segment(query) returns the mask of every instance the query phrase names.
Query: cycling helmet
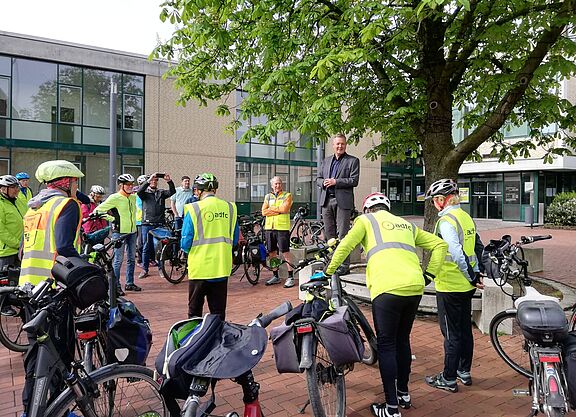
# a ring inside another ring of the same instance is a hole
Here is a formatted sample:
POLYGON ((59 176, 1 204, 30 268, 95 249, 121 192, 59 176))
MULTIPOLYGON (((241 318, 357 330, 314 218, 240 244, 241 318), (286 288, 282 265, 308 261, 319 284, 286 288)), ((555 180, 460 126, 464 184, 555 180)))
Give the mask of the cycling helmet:
POLYGON ((458 185, 454 180, 450 179, 441 179, 431 184, 427 192, 426 191, 425 199, 429 199, 433 197, 438 195, 447 196, 453 194, 458 194, 458 185))
POLYGON ((377 192, 368 195, 364 200, 363 205, 363 211, 366 212, 366 210, 373 207, 377 205, 384 205, 389 212, 391 204, 389 199, 386 195, 382 193, 377 192))
POLYGON ((15 177, 16 178, 19 180, 28 179, 30 179, 30 177, 28 173, 24 172, 20 172, 16 174, 15 177))
POLYGON ((101 186, 97 185, 93 185, 90 190, 91 193, 96 194, 104 195, 105 193, 105 189, 101 186))
POLYGON ((2 175, 4 176, 0 176, 0 186, 4 187, 8 187, 16 185, 19 185, 18 179, 14 176, 10 175, 2 175))
POLYGON ((134 183, 135 179, 134 178, 131 174, 122 174, 118 176, 117 181, 118 184, 125 183, 134 183))
POLYGON ((141 185, 147 181, 148 181, 149 177, 149 175, 140 175, 137 179, 137 184, 140 185, 141 185))
POLYGON ((52 160, 40 164, 37 169, 35 175, 38 181, 42 183, 48 183, 60 178, 81 178, 85 175, 79 170, 77 166, 70 162, 65 160, 52 160))
POLYGON ((213 174, 209 173, 204 173, 195 177, 194 181, 194 185, 197 189, 201 191, 208 190, 214 190, 218 189, 218 182, 216 178, 213 174))

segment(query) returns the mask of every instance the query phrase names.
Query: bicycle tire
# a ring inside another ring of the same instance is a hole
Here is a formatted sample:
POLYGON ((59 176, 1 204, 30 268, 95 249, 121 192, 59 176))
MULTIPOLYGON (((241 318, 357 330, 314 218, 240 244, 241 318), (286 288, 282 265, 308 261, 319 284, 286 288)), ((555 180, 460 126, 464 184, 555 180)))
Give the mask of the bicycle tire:
POLYGON ((10 350, 16 352, 26 352, 29 346, 27 335, 23 330, 23 326, 25 321, 25 308, 23 302, 11 302, 10 296, 6 294, 0 297, 0 311, 4 310, 7 307, 11 307, 15 313, 14 315, 8 315, 0 313, 0 343, 10 350))
POLYGON ((305 246, 310 246, 314 244, 312 232, 310 225, 307 221, 302 221, 298 226, 296 230, 296 235, 300 241, 305 246))
POLYGON ((522 332, 516 320, 516 310, 507 310, 499 313, 492 319, 489 327, 490 339, 493 346, 498 354, 504 361, 508 365, 514 370, 520 374, 528 378, 532 377, 531 363, 529 354, 526 348, 526 341, 522 332))
POLYGON ((323 344, 319 338, 315 337, 313 340, 312 352, 313 350, 312 365, 306 371, 306 376, 308 393, 314 417, 344 417, 346 408, 345 378, 342 369, 338 368, 332 363, 326 350, 323 344))
POLYGON ((572 305, 572 312, 569 323, 569 327, 570 331, 575 331, 576 329, 576 303, 573 307, 572 305))
POLYGON ((363 340, 365 351, 361 362, 367 365, 372 365, 376 364, 378 358, 377 353, 377 339, 375 333, 367 319, 359 307, 348 295, 342 296, 342 300, 348 307, 354 324, 358 330, 363 340))
MULTIPOLYGON (((160 269, 163 276, 167 281, 173 284, 178 284, 183 280, 187 273, 187 261, 185 253, 181 250, 179 250, 176 258, 173 257, 173 255, 167 258, 166 260, 160 261, 160 269)), ((165 255, 164 252, 169 250, 167 247, 173 243, 168 244, 163 246, 160 259, 165 259, 165 255)), ((173 248, 169 249, 173 251, 173 248)))
POLYGON ((252 262, 252 256, 248 253, 250 249, 248 246, 245 246, 243 260, 244 269, 245 275, 249 283, 253 285, 258 285, 261 269, 261 264, 258 262, 252 262))
MULTIPOLYGON (((146 367, 135 365, 124 365, 112 364, 94 371, 90 375, 99 394, 98 398, 90 397, 87 402, 92 405, 94 413, 99 416, 134 415, 138 416, 159 417, 169 416, 168 411, 159 390, 160 386, 153 378, 154 372, 146 367)), ((62 417, 73 411, 77 417, 83 415, 76 403, 76 396, 72 389, 66 388, 49 407, 46 413, 46 417, 62 417)))
POLYGON ((315 222, 310 224, 310 227, 312 235, 313 244, 326 243, 326 239, 325 238, 322 234, 324 230, 324 227, 322 222, 315 222))

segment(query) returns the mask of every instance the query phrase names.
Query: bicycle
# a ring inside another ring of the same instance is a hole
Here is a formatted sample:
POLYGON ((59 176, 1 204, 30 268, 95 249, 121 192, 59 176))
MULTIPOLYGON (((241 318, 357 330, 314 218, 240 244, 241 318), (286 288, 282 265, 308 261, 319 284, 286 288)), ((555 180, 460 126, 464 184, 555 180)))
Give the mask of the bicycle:
MULTIPOLYGON (((84 288, 54 272, 53 268, 53 274, 57 279, 49 278, 34 287, 29 303, 36 308, 36 312, 24 327, 31 340, 35 340, 34 350, 36 361, 34 369, 34 382, 27 417, 64 417, 71 411, 77 415, 91 416, 112 415, 113 410, 122 412, 129 411, 135 415, 164 416, 166 412, 164 402, 159 392, 159 385, 153 378, 152 371, 142 366, 113 364, 105 366, 90 374, 86 370, 81 361, 72 360, 70 367, 65 366, 66 355, 56 348, 51 334, 55 326, 66 322, 70 310, 75 307, 83 308, 96 297, 102 299, 106 297, 102 279, 93 276, 86 279, 100 280, 100 284, 90 282, 90 288, 84 288), (81 298, 87 296, 86 301, 81 298)), ((0 288, 0 294, 6 294, 16 289, 13 287, 0 288)), ((61 264, 68 260, 61 257, 61 264)), ((29 355, 34 352, 29 349, 29 355)))
POLYGON ((233 263, 232 274, 236 272, 242 264, 244 271, 241 280, 245 277, 251 285, 257 285, 259 281, 262 266, 265 266, 266 253, 264 245, 263 230, 263 217, 257 213, 249 215, 244 215, 238 216, 238 222, 241 234, 238 244, 233 250, 233 263))
POLYGON ((184 279, 187 273, 187 254, 180 249, 181 229, 174 228, 174 221, 165 227, 154 229, 149 232, 157 243, 154 245, 156 257, 161 274, 167 281, 173 284, 178 284, 184 279))
MULTIPOLYGON (((300 289, 308 294, 303 305, 310 304, 314 312, 314 302, 318 305, 320 314, 299 318, 293 322, 296 349, 299 349, 299 362, 296 368, 305 371, 309 396, 309 402, 300 410, 302 414, 309 403, 316 417, 325 417, 329 416, 344 417, 346 407, 345 374, 353 369, 353 362, 361 362, 370 366, 377 362, 377 343, 375 334, 370 324, 354 300, 344 291, 338 273, 326 279, 322 273, 321 277, 313 275, 309 281, 300 285, 300 289), (329 340, 329 326, 339 327, 336 338, 329 340), (350 355, 340 352, 350 348, 350 355), (346 332, 351 337, 343 337, 342 331, 346 332)), ((329 257, 338 242, 334 239, 326 244, 319 244, 314 258, 303 260, 293 267, 296 272, 313 263, 319 263, 324 266, 328 263, 329 257)))
POLYGON ((487 266, 487 273, 504 292, 512 298, 515 307, 498 313, 492 320, 489 327, 490 339, 498 355, 514 370, 529 379, 529 387, 527 391, 515 390, 515 395, 532 395, 532 416, 542 412, 549 417, 562 416, 570 410, 567 398, 568 391, 562 351, 562 342, 568 333, 568 323, 564 312, 559 303, 557 298, 540 294, 532 285, 532 281, 527 272, 528 262, 524 257, 522 245, 551 238, 551 236, 522 236, 518 242, 512 243, 511 236, 505 235, 499 240, 492 240, 485 250, 489 254, 490 262, 487 266), (512 291, 506 291, 504 287, 506 283, 512 283, 512 291))
POLYGON ((324 226, 322 221, 310 221, 304 218, 309 214, 309 210, 308 206, 302 206, 297 209, 290 232, 289 236, 291 236, 290 241, 291 247, 298 248, 302 246, 311 246, 320 243, 324 243, 325 241, 323 237, 324 226), (296 237, 292 237, 295 231, 296 237))
MULTIPOLYGON (((218 315, 208 314, 202 318, 194 318, 175 323, 170 330, 168 338, 156 361, 156 367, 159 373, 168 373, 161 390, 164 394, 172 416, 197 417, 210 415, 216 406, 214 390, 218 380, 231 379, 243 387, 244 417, 262 417, 262 411, 258 400, 259 384, 255 381, 251 369, 256 366, 264 354, 268 338, 265 328, 274 320, 288 313, 293 308, 289 302, 285 302, 263 317, 260 313, 249 325, 244 326, 222 321, 218 315), (207 394, 209 389, 213 390, 209 401, 201 404, 201 398, 207 394), (181 410, 176 402, 176 398, 186 399, 181 410)), ((237 412, 229 412, 226 417, 238 417, 237 412)))

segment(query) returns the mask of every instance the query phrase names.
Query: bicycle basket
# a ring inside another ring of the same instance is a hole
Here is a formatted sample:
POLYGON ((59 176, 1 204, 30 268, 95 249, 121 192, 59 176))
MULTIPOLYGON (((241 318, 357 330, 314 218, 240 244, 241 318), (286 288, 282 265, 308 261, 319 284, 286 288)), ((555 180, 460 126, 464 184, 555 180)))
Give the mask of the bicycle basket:
POLYGON ((89 233, 85 234, 84 241, 89 244, 93 246, 94 245, 104 243, 104 241, 109 235, 111 228, 110 226, 107 226, 102 229, 89 233))
POLYGON ((68 258, 62 256, 58 256, 52 269, 51 273, 57 282, 65 286, 71 303, 77 308, 84 309, 97 302, 106 300, 108 296, 108 283, 103 271, 101 268, 81 258, 74 257, 68 258))

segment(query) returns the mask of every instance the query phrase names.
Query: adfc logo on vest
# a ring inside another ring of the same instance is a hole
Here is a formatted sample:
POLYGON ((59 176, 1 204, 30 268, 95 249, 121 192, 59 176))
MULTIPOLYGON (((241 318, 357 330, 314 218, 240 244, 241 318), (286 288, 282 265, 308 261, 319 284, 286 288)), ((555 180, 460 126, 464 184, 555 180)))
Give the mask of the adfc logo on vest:
POLYGON ((412 230, 412 226, 408 224, 400 223, 394 223, 387 221, 383 221, 382 220, 381 225, 385 230, 393 230, 397 228, 399 229, 412 230))
POLYGON ((215 212, 209 211, 205 213, 204 213, 203 217, 206 222, 211 222, 216 219, 216 220, 221 219, 226 219, 229 217, 228 213, 221 211, 219 212, 215 212))

